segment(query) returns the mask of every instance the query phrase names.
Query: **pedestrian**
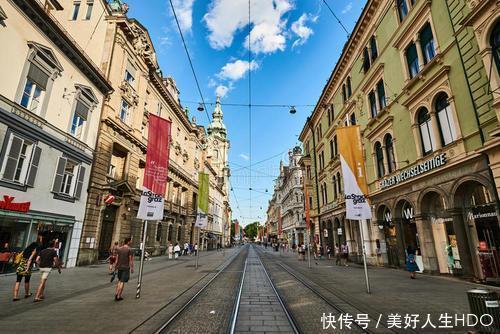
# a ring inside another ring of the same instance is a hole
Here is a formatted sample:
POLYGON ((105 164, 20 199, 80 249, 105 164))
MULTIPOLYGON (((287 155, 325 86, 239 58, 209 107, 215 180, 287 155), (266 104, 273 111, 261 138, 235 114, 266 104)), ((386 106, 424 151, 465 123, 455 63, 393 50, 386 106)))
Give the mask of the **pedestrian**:
POLYGON ((197 242, 194 246, 195 257, 196 256, 198 255, 198 245, 197 242))
POLYGON ((29 298, 33 295, 30 291, 30 285, 31 271, 32 265, 36 257, 37 252, 41 244, 41 236, 39 236, 38 240, 32 243, 23 251, 21 260, 18 265, 16 271, 16 282, 14 287, 13 296, 13 301, 19 301, 20 299, 18 296, 21 283, 24 277, 25 294, 25 298, 29 298))
POLYGON ((176 243, 174 247, 174 259, 177 259, 179 257, 181 249, 178 243, 176 243))
POLYGON ((3 273, 8 264, 12 257, 15 253, 12 253, 10 250, 9 244, 6 242, 0 245, 0 273, 3 273))
POLYGON ((331 258, 331 252, 332 250, 330 246, 328 244, 327 249, 327 257, 329 261, 331 258))
POLYGON ((169 259, 172 259, 173 255, 173 246, 170 242, 168 248, 168 253, 169 259))
POLYGON ((419 271, 419 268, 416 262, 416 251, 413 247, 412 245, 408 245, 407 249, 406 250, 406 267, 407 269, 410 273, 410 277, 411 279, 415 279, 416 271, 419 271))
POLYGON ((116 252, 118 248, 118 242, 116 242, 110 247, 109 254, 110 254, 108 258, 109 268, 109 273, 110 275, 114 275, 115 271, 115 266, 117 254, 116 252))
POLYGON ((338 243, 336 243, 335 246, 334 250, 335 252, 335 263, 336 265, 340 265, 341 263, 341 251, 338 243))
POLYGON ((345 266, 348 266, 347 261, 348 263, 349 249, 349 248, 346 241, 345 240, 341 247, 342 257, 342 261, 343 261, 345 266))
POLYGON ((117 249, 117 257, 116 268, 118 272, 118 281, 115 294, 115 301, 119 301, 124 300, 122 296, 125 284, 129 281, 130 274, 134 272, 134 257, 133 252, 129 245, 131 241, 131 238, 126 238, 124 241, 123 246, 117 249))
POLYGON ((193 248, 193 244, 191 243, 189 243, 188 248, 188 253, 191 257, 192 255, 194 250, 193 248))
POLYGON ((184 243, 184 251, 183 255, 187 255, 188 253, 188 243, 186 243, 188 242, 184 243))
POLYGON ((34 302, 39 302, 44 300, 44 291, 48 277, 54 267, 57 268, 59 273, 61 273, 61 268, 60 270, 62 264, 57 254, 56 248, 56 240, 50 240, 49 247, 41 251, 37 257, 36 262, 38 265, 42 274, 39 286, 36 293, 35 297, 34 302))

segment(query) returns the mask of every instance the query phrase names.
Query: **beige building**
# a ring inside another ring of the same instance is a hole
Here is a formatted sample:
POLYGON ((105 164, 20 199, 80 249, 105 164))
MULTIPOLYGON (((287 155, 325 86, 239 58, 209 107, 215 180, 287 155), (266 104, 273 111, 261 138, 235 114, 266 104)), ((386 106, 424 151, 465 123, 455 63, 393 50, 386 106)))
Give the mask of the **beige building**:
POLYGON ((198 235, 193 226, 195 219, 198 182, 198 171, 202 168, 206 139, 204 128, 189 120, 189 112, 180 105, 179 92, 172 77, 164 77, 157 61, 155 50, 147 29, 136 20, 128 18, 126 14, 127 7, 120 1, 76 1, 64 1, 64 11, 57 12, 69 32, 74 35, 79 44, 90 50, 90 54, 112 84, 115 91, 105 102, 99 127, 100 133, 96 149, 96 156, 89 187, 89 196, 79 256, 79 264, 93 263, 108 256, 110 245, 131 235, 134 247, 139 247, 143 226, 142 222, 136 218, 146 159, 148 128, 148 115, 154 114, 172 121, 169 174, 169 179, 166 190, 164 220, 160 222, 149 222, 146 248, 154 255, 163 254, 170 243, 197 243, 198 235), (110 198, 115 198, 110 204, 104 201, 110 198))
POLYGON ((94 158, 102 107, 107 95, 112 90, 112 86, 83 48, 62 28, 62 22, 56 17, 64 10, 59 1, 2 1, 0 5, 0 43, 4 47, 0 55, 0 130, 0 216, 0 244, 7 242, 13 250, 21 250, 41 235, 45 248, 51 239, 59 239, 59 253, 67 267, 75 266, 84 223, 89 181, 94 158))

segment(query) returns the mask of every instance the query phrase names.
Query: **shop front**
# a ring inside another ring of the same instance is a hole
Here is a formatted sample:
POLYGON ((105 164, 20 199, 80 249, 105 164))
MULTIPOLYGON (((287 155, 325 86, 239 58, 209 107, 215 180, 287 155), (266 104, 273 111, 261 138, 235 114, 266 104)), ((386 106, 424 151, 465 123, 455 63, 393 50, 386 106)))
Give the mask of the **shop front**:
MULTIPOLYGON (((0 209, 0 245, 7 245, 8 252, 15 253, 21 251, 31 243, 37 240, 38 235, 42 236, 42 248, 46 248, 51 240, 58 240, 59 255, 65 263, 67 262, 73 230, 73 227, 75 222, 74 218, 40 212, 26 211, 27 212, 0 209)), ((2 273, 12 272, 15 269, 7 264, 3 269, 2 273)))

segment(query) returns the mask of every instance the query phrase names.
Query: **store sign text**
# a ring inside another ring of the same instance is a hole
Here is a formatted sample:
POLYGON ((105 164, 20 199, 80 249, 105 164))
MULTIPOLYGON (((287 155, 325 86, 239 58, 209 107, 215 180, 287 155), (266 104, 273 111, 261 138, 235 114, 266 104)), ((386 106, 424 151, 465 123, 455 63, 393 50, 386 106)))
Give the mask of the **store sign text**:
POLYGON ((381 181, 379 185, 381 190, 398 184, 405 181, 432 170, 440 167, 446 164, 446 154, 442 153, 422 163, 409 168, 399 173, 381 181))
POLYGON ((4 195, 4 200, 0 202, 0 209, 4 210, 22 212, 28 212, 30 208, 30 202, 17 203, 13 203, 15 197, 4 195))

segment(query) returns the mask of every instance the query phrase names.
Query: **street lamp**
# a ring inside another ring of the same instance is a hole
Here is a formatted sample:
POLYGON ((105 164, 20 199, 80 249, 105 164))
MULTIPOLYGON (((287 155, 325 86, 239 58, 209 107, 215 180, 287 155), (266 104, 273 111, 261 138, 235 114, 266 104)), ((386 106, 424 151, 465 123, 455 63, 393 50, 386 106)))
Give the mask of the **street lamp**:
POLYGON ((197 109, 199 112, 203 112, 205 110, 203 104, 201 103, 200 102, 197 108, 197 109))
POLYGON ((289 112, 291 114, 295 114, 297 112, 295 106, 291 106, 289 112))

